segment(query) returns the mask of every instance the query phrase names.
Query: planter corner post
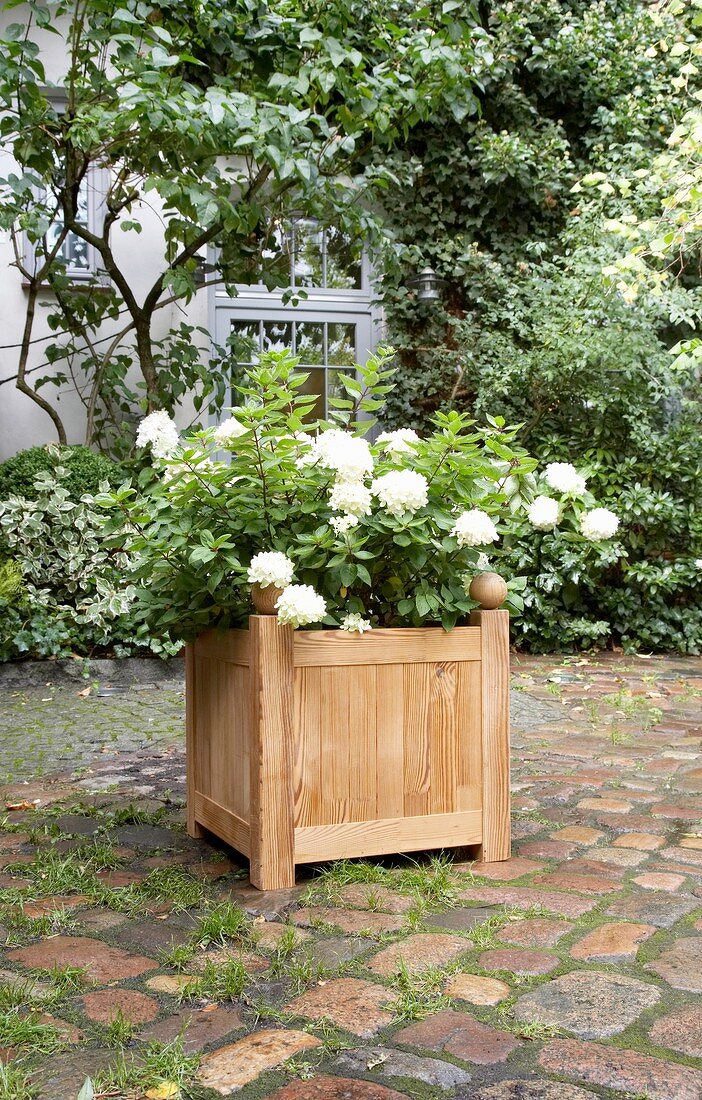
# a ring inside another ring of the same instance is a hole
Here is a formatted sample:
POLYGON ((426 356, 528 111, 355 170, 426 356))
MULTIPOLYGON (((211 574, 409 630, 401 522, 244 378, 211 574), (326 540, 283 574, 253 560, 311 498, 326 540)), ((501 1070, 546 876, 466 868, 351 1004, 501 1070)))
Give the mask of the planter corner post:
POLYGON ((187 800, 187 834, 193 838, 200 839, 206 836, 207 831, 195 818, 195 797, 200 777, 197 751, 195 698, 196 688, 196 670, 195 647, 192 643, 185 646, 186 706, 186 778, 187 800))
POLYGON ((273 614, 254 614, 249 618, 250 656, 251 754, 250 759, 250 881, 260 890, 290 889, 295 883, 294 845, 293 738, 293 697, 294 680, 293 647, 294 630, 291 626, 281 625, 273 614))
POLYGON ((497 862, 509 859, 511 853, 510 795, 509 640, 509 612, 500 608, 507 594, 507 586, 502 578, 492 573, 484 573, 475 578, 471 585, 470 595, 480 603, 480 609, 471 613, 470 622, 481 630, 481 674, 483 838, 479 857, 482 862, 497 862))

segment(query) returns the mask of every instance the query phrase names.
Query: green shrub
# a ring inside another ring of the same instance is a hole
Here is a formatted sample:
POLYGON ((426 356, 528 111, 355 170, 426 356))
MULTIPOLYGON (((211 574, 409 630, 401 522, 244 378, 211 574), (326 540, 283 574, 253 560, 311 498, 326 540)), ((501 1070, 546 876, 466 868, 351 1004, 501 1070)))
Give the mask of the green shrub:
POLYGON ((64 487, 72 498, 78 499, 85 493, 94 493, 98 491, 101 482, 106 481, 115 486, 122 478, 120 468, 108 459, 81 445, 63 447, 53 444, 28 448, 0 464, 0 501, 14 495, 32 499, 37 495, 34 485, 37 475, 54 473, 59 465, 67 471, 63 481, 64 487))
POLYGON ((69 472, 59 465, 49 474, 38 475, 31 500, 18 496, 0 502, 0 540, 12 558, 0 570, 0 661, 20 657, 44 657, 89 656, 110 652, 120 657, 145 650, 163 654, 174 652, 179 647, 162 643, 149 635, 145 627, 136 625, 131 612, 135 587, 129 581, 133 562, 125 550, 108 548, 104 535, 105 513, 96 511, 90 494, 77 501, 68 490, 69 472))
POLYGON ((518 440, 543 461, 569 461, 588 475, 588 486, 598 501, 616 511, 622 521, 617 540, 625 556, 614 558, 608 549, 586 554, 562 536, 546 538, 525 524, 513 539, 507 573, 526 578, 524 616, 514 621, 514 636, 519 645, 541 652, 590 646, 620 645, 627 649, 702 651, 702 455, 699 444, 702 407, 695 369, 676 371, 662 334, 670 302, 642 295, 634 307, 607 288, 601 276, 610 245, 600 239, 597 225, 582 217, 564 237, 565 258, 525 265, 520 284, 506 287, 500 274, 483 274, 481 311, 453 322, 454 357, 443 353, 425 357, 423 366, 403 369, 391 423, 426 428, 434 407, 468 409, 482 421, 489 412, 523 425, 518 440), (463 372, 456 386, 455 362, 460 361, 463 372))

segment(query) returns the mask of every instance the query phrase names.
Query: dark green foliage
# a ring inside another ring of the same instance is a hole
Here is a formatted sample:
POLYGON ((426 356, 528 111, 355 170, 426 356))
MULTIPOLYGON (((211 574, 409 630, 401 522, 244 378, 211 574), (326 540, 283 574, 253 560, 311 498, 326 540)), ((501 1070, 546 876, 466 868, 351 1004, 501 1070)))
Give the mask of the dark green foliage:
POLYGON ((83 493, 97 493, 101 482, 107 481, 112 485, 117 485, 123 479, 119 467, 108 459, 81 445, 61 447, 52 444, 29 448, 0 464, 0 500, 4 500, 13 495, 35 500, 37 493, 34 483, 39 474, 52 474, 59 465, 68 471, 62 483, 72 497, 78 499, 83 493))
POLYGON ((391 424, 425 429, 436 409, 468 411, 482 421, 488 413, 523 425, 520 443, 543 460, 570 461, 589 475, 588 488, 622 518, 619 545, 587 556, 569 541, 524 528, 512 549, 510 572, 528 577, 525 613, 514 625, 517 642, 542 651, 593 644, 697 652, 702 648, 702 463, 699 441, 702 419, 699 375, 672 371, 670 347, 696 330, 699 294, 691 280, 656 299, 644 294, 629 304, 603 279, 602 270, 626 247, 608 238, 603 220, 626 211, 627 193, 619 177, 647 167, 672 129, 685 98, 670 92, 683 60, 658 45, 689 32, 670 12, 660 13, 641 0, 563 5, 552 0, 517 0, 480 6, 495 58, 482 93, 482 115, 457 125, 446 116, 416 130, 390 166, 401 182, 387 208, 396 244, 386 257, 385 305, 391 342, 399 349, 400 382, 390 400, 391 424), (409 271, 428 263, 446 280, 440 305, 419 305, 406 286, 409 271), (573 185, 591 173, 600 173, 583 202, 573 185))

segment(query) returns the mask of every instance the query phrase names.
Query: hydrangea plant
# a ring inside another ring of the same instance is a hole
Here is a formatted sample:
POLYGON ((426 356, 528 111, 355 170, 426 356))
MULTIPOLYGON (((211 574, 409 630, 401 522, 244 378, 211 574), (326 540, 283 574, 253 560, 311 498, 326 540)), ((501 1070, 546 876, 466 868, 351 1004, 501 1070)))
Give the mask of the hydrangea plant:
POLYGON ((384 347, 354 374, 340 375, 346 396, 330 400, 330 419, 313 420, 315 397, 304 393, 305 375, 289 352, 265 354, 237 385, 240 403, 223 424, 179 440, 174 424, 161 412, 147 416, 138 433, 160 475, 141 491, 127 485, 103 497, 103 502, 124 515, 131 526, 143 609, 151 628, 188 638, 209 627, 244 626, 251 611, 251 585, 279 587, 278 620, 297 627, 323 624, 361 633, 374 627, 440 625, 449 630, 475 606, 467 594, 471 578, 487 566, 487 550, 497 563, 506 535, 527 519, 544 530, 566 525, 566 537, 581 541, 612 536, 616 530, 616 516, 593 506, 584 478, 569 464, 554 464, 545 470, 542 487, 559 497, 541 494, 536 461, 515 444, 517 430, 494 418, 481 427, 461 412, 439 413, 425 438, 408 429, 383 432, 370 442, 368 436, 392 387, 392 350, 384 347))

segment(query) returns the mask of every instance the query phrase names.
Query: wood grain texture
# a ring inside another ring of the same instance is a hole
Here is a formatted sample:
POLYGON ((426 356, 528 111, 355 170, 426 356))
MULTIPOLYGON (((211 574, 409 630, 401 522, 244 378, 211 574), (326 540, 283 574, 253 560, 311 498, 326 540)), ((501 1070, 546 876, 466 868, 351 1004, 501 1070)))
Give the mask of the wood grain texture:
MULTIPOLYGON (((186 786, 187 808, 187 832, 191 837, 200 838, 205 834, 197 818, 196 811, 196 794, 201 770, 198 766, 198 755, 201 750, 196 731, 196 714, 195 650, 193 645, 187 645, 185 652, 186 699, 186 786)), ((207 738, 207 733, 203 731, 203 736, 207 738)))
POLYGON ((225 841, 243 855, 248 856, 250 847, 250 828, 249 823, 215 801, 200 794, 196 793, 194 797, 194 812, 197 819, 211 832, 225 841))
POLYGON ((482 760, 483 836, 481 858, 485 863, 509 859, 511 848, 510 819, 510 747, 509 724, 509 613, 503 610, 473 611, 470 622, 479 626, 481 635, 482 760))
POLYGON ((378 819, 397 818, 404 815, 404 790, 405 756, 404 726, 405 720, 404 673, 402 664, 378 665, 376 669, 376 765, 377 783, 375 812, 368 816, 378 819))
POLYGON ((461 813, 340 823, 332 825, 295 828, 295 860, 300 863, 331 859, 423 850, 427 848, 446 846, 461 846, 479 843, 482 835, 481 811, 461 813))
POLYGON ((482 808, 482 671, 480 663, 465 663, 457 665, 457 682, 456 709, 460 724, 458 735, 459 745, 456 774, 456 809, 461 812, 482 808))
POLYGON ((404 814, 410 817, 430 813, 430 765, 429 730, 432 687, 432 666, 428 664, 404 664, 403 669, 404 724, 404 765, 403 774, 404 796, 404 814))
POLYGON ((234 629, 230 630, 209 630, 200 635, 195 644, 197 655, 203 658, 207 657, 233 663, 238 665, 247 666, 249 662, 249 645, 250 639, 248 630, 234 629))
POLYGON ((251 712, 250 803, 250 876, 252 884, 263 890, 288 888, 294 885, 295 875, 294 867, 293 722, 293 628, 278 624, 277 618, 255 615, 250 617, 249 692, 251 712))
POLYGON ((434 661, 467 661, 480 659, 480 633, 472 627, 458 627, 449 633, 437 628, 421 628, 379 629, 357 636, 339 630, 297 631, 294 640, 294 662, 296 667, 321 666, 427 663, 434 661))
POLYGON ((328 728, 322 705, 321 668, 304 668, 295 671, 294 700, 294 739, 295 743, 294 780, 295 825, 305 826, 320 821, 323 798, 323 746, 328 728))

